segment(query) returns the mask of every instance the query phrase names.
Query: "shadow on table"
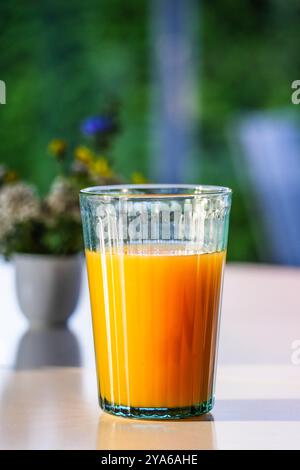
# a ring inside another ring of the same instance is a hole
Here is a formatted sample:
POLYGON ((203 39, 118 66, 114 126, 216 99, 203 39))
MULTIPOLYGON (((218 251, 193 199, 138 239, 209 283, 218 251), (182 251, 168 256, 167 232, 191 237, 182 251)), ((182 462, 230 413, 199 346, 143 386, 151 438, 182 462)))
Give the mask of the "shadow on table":
POLYGON ((168 449, 172 450, 189 449, 217 449, 215 427, 213 416, 210 414, 201 417, 188 420, 162 421, 130 420, 132 419, 120 418, 103 413, 99 417, 96 448, 110 450, 123 450, 140 449, 144 450, 153 449, 168 449))
POLYGON ((67 328, 56 328, 54 329, 46 329, 38 330, 28 329, 21 338, 19 342, 15 363, 15 370, 33 369, 48 366, 58 366, 75 367, 81 365, 81 361, 79 344, 77 338, 74 333, 67 328))
POLYGON ((217 400, 213 412, 213 414, 215 421, 300 421, 300 399, 260 399, 254 400, 248 399, 246 400, 217 400))

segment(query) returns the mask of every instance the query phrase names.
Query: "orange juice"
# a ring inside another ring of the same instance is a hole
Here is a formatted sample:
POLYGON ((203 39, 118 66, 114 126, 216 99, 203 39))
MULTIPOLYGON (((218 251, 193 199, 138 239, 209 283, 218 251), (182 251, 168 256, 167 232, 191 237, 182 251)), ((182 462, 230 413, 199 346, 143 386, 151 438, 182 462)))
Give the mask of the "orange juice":
POLYGON ((212 394, 220 294, 225 251, 205 254, 194 252, 187 252, 179 246, 150 244, 148 247, 143 245, 130 245, 121 252, 97 252, 86 250, 86 256, 91 302, 95 346, 100 398, 101 402, 126 407, 159 408, 178 408, 191 407, 211 400, 212 394))

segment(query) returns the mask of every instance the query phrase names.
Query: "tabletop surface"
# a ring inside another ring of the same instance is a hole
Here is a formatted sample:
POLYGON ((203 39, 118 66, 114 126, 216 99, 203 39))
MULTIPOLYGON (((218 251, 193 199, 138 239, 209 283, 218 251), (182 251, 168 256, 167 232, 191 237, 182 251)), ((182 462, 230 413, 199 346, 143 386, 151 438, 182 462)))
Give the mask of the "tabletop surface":
POLYGON ((239 264, 228 265, 225 276, 216 393, 216 405, 211 413, 198 419, 183 421, 139 421, 113 417, 101 412, 98 406, 88 291, 85 272, 80 301, 67 329, 59 330, 30 330, 18 307, 15 295, 13 266, 9 263, 1 263, 0 270, 1 300, 0 309, 0 449, 206 449, 234 449, 263 448, 300 449, 300 297, 298 293, 300 286, 300 269, 239 264))

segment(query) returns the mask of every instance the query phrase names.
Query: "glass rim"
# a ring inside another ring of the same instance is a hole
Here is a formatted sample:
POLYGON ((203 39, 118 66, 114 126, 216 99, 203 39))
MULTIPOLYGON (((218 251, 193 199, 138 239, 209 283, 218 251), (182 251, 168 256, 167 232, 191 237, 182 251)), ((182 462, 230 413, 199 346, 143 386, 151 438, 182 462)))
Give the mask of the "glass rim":
POLYGON ((107 197, 113 197, 118 198, 122 197, 145 198, 158 198, 162 197, 167 198, 188 197, 203 196, 203 197, 231 195, 232 191, 229 187, 213 185, 187 184, 119 184, 115 185, 91 186, 80 190, 80 196, 107 197))

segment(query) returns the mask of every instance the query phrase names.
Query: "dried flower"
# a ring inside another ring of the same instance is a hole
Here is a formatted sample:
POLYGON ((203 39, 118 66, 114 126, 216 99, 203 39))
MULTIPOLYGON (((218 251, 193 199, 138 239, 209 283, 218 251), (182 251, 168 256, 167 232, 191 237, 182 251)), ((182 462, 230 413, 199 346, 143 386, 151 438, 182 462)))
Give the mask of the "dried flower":
POLYGON ((15 225, 36 219, 40 216, 40 202, 35 192, 31 186, 21 182, 16 183, 6 184, 0 189, 0 217, 1 221, 0 228, 0 240, 8 236, 14 229, 15 225))
POLYGON ((63 157, 66 153, 67 149, 67 144, 64 140, 60 139, 53 139, 50 143, 48 147, 50 153, 54 156, 58 158, 59 158, 63 157))
POLYGON ((74 219, 80 221, 80 211, 79 206, 78 191, 72 184, 72 183, 65 178, 59 176, 54 182, 48 195, 45 200, 46 207, 50 212, 52 216, 60 216, 69 217, 74 219))

